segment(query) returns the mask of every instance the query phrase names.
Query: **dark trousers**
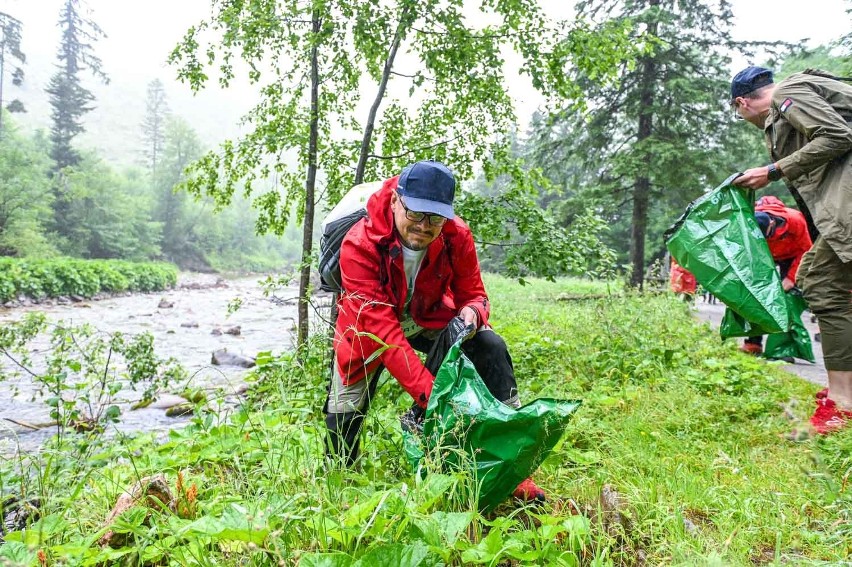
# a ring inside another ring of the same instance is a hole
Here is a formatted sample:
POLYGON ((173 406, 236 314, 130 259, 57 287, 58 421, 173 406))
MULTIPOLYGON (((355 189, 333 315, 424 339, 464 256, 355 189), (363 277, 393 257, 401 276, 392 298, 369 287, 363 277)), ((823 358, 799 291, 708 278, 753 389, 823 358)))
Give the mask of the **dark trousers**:
MULTIPOLYGON (((512 361, 504 340, 489 328, 484 328, 462 344, 462 351, 471 361, 491 393, 495 398, 509 405, 520 406, 512 361)), ((365 378, 369 383, 355 386, 364 389, 357 405, 352 411, 333 411, 336 405, 339 409, 340 404, 331 400, 332 390, 331 386, 324 408, 328 432, 327 452, 330 457, 342 461, 347 466, 352 466, 358 458, 360 431, 365 417, 375 395, 379 378, 384 368, 380 366, 372 375, 365 378)), ((408 340, 415 350, 425 353, 429 352, 434 341, 420 334, 408 340)), ((340 380, 334 369, 331 373, 333 380, 340 380)))

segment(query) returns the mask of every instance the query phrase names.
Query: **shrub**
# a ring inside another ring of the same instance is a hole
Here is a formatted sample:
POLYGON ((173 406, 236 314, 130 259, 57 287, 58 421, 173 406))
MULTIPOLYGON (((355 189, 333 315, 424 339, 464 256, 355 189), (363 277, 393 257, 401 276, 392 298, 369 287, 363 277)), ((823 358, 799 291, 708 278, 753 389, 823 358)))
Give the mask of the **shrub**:
POLYGON ((67 295, 91 297, 100 292, 143 291, 157 291, 173 287, 177 280, 177 268, 168 263, 130 262, 119 260, 88 260, 65 258, 41 260, 2 258, 0 262, 0 301, 9 301, 21 296, 37 299, 67 295))

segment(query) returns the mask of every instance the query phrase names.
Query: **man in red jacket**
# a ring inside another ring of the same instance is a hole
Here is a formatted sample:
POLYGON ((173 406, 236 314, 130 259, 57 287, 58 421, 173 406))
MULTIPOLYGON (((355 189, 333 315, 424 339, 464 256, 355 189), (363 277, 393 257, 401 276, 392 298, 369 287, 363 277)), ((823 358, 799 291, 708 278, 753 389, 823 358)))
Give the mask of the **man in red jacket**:
MULTIPOLYGON (((780 271, 783 289, 787 292, 796 285, 796 277, 803 255, 813 246, 806 219, 800 211, 786 207, 781 200, 773 196, 763 196, 755 204, 755 218, 766 239, 773 258, 780 271)), ((740 349, 745 352, 758 355, 763 353, 763 336, 748 337, 740 349)))
MULTIPOLYGON (((328 451, 351 466, 358 457, 360 428, 374 395, 381 370, 385 367, 421 408, 427 405, 434 378, 421 361, 416 351, 427 352, 440 332, 457 316, 477 330, 461 346, 492 394, 507 405, 520 406, 512 362, 505 343, 488 325, 490 305, 481 277, 477 255, 470 228, 453 212, 456 182, 450 169, 436 161, 420 161, 404 169, 400 175, 385 181, 383 187, 367 201, 367 216, 352 227, 341 244, 340 263, 343 293, 339 296, 335 334, 332 379, 325 409, 329 438, 328 451)), ((515 491, 516 498, 544 500, 544 493, 528 478, 515 491)))

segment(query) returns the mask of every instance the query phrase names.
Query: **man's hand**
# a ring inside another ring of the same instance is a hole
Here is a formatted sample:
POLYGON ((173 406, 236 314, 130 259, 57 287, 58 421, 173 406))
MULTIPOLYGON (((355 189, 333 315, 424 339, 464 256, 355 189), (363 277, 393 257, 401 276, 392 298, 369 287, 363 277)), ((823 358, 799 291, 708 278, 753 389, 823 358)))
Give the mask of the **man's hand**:
POLYGON ((464 339, 466 340, 472 338, 475 334, 479 326, 478 321, 478 314, 473 308, 466 306, 459 311, 459 316, 464 323, 465 327, 472 326, 474 330, 464 339))
POLYGON ((752 189, 759 189, 769 184, 768 173, 768 166, 763 166, 761 167, 753 168, 746 170, 743 174, 732 181, 732 184, 752 189))
POLYGON ((462 319, 466 327, 467 326, 472 325, 476 328, 478 328, 478 317, 477 313, 472 307, 466 306, 460 310, 459 315, 462 319))
POLYGON ((795 283, 791 280, 790 279, 785 277, 782 281, 782 286, 785 292, 790 291, 794 286, 795 288, 795 283))

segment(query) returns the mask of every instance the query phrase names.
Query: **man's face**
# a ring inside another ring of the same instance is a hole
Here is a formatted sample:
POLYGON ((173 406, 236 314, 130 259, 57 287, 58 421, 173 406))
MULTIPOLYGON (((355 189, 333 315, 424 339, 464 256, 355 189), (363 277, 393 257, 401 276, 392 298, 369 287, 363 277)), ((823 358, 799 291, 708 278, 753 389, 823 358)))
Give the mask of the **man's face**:
MULTIPOLYGON (((439 227, 434 225, 435 218, 431 223, 429 217, 437 217, 437 215, 426 215, 419 221, 414 221, 408 218, 404 204, 401 197, 394 191, 391 202, 391 206, 397 231, 403 244, 408 248, 416 251, 425 250, 441 233, 443 226, 443 221, 439 227)), ((418 216, 416 213, 411 216, 418 216)))
POLYGON ((768 108, 768 104, 764 104, 763 98, 754 98, 738 97, 731 102, 740 118, 749 122, 760 128, 764 128, 765 117, 765 113, 768 108))

